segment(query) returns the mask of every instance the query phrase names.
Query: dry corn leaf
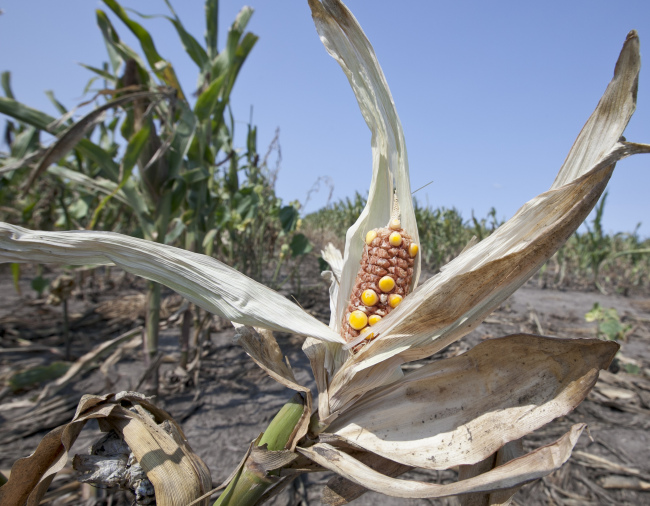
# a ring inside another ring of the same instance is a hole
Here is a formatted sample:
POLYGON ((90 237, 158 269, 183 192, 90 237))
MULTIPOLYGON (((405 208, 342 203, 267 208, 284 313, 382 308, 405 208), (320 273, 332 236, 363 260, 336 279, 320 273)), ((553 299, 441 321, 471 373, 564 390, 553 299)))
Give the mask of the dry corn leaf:
MULTIPOLYGON (((473 465, 467 465, 459 466, 458 480, 461 481, 474 477, 487 472, 525 454, 523 446, 523 441, 520 439, 505 444, 499 451, 480 462, 473 465)), ((507 506, 512 503, 512 498, 522 485, 518 485, 512 488, 499 490, 487 493, 466 494, 459 497, 461 506, 507 506)))
MULTIPOLYGON (((183 506, 204 494, 212 486, 208 468, 190 447, 180 428, 168 414, 154 406, 143 396, 134 392, 122 392, 117 394, 108 394, 100 396, 86 395, 80 400, 75 416, 71 422, 55 429, 45 436, 33 454, 14 463, 8 484, 0 488, 0 504, 9 505, 38 504, 56 473, 66 465, 69 451, 86 422, 91 419, 98 419, 100 427, 116 429, 124 438, 155 488, 157 506, 183 506), (167 422, 170 432, 165 432, 157 423, 167 422)), ((207 499, 200 504, 209 504, 207 499)))
POLYGON ((408 498, 437 498, 470 493, 488 492, 496 490, 509 489, 520 484, 529 482, 549 474, 560 467, 567 461, 580 435, 585 428, 586 424, 575 424, 572 429, 554 443, 547 445, 478 476, 463 481, 445 485, 432 484, 418 481, 391 478, 375 471, 342 451, 328 444, 320 443, 308 448, 297 448, 298 451, 320 465, 335 472, 364 487, 390 496, 408 498))
POLYGON ((404 376, 402 380, 371 392, 331 423, 327 430, 352 443, 386 458, 415 467, 434 469, 447 469, 457 465, 477 463, 494 453, 506 443, 520 438, 575 408, 584 398, 597 380, 599 370, 607 368, 619 347, 613 342, 548 338, 522 334, 484 341, 465 354, 428 364, 404 376))
MULTIPOLYGON (((341 476, 337 475, 328 481, 322 492, 322 503, 331 506, 339 506, 347 504, 355 500, 369 490, 360 485, 341 476)), ((412 469, 412 467, 403 465, 368 452, 364 452, 357 456, 357 460, 370 467, 381 474, 391 477, 396 477, 412 469)))
POLYGON ((65 232, 36 232, 0 222, 0 262, 19 262, 58 263, 74 265, 116 265, 129 272, 160 283, 169 287, 204 309, 241 324, 311 336, 330 341, 343 342, 341 336, 302 310, 283 296, 213 258, 169 246, 110 232, 81 231, 65 232))

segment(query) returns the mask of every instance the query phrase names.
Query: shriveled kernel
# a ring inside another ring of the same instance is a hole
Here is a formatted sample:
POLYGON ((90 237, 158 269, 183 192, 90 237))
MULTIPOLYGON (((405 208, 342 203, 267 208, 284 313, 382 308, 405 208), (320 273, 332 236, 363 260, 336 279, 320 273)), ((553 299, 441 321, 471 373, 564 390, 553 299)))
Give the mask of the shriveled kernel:
POLYGON ((419 248, 418 244, 414 243, 411 243, 409 247, 409 253, 411 257, 415 257, 417 254, 419 250, 419 248))
POLYGON ((379 280, 378 285, 380 289, 384 292, 388 292, 392 290, 395 286, 395 281, 392 277, 388 276, 384 276, 379 280))
POLYGON ((396 307, 402 302, 403 298, 401 295, 397 294, 391 294, 389 297, 388 302, 391 307, 394 308, 396 307))
POLYGON ((392 219, 389 224, 389 228, 393 230, 400 230, 401 228, 401 223, 399 219, 395 218, 396 219, 392 219))
POLYGON ((369 245, 371 244, 373 240, 377 237, 377 231, 375 230, 369 230, 371 231, 367 232, 365 239, 366 244, 369 245))
POLYGON ((348 322, 353 329, 360 330, 367 326, 368 321, 368 317, 363 311, 357 310, 350 313, 348 322))
POLYGON ((379 297, 375 291, 371 289, 366 289, 362 294, 361 299, 364 305, 369 306, 374 306, 379 301, 379 297))
POLYGON ((392 232, 389 237, 389 243, 393 246, 400 246, 402 242, 402 237, 400 233, 396 232, 392 232))
POLYGON ((368 322, 370 326, 374 326, 376 324, 381 320, 381 317, 382 316, 374 314, 376 315, 372 315, 368 318, 368 322))

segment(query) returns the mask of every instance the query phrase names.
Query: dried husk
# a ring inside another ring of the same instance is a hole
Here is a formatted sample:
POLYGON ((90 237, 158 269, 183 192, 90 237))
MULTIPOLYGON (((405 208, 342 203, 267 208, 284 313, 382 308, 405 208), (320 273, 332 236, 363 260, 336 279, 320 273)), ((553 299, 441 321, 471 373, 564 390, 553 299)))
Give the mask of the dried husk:
POLYGON ((368 489, 390 496, 408 498, 438 498, 463 494, 487 492, 510 489, 514 487, 540 478, 549 474, 563 465, 568 459, 580 435, 585 428, 586 424, 575 424, 572 429, 554 443, 542 447, 523 456, 475 477, 451 484, 441 485, 411 480, 402 480, 389 477, 377 472, 344 452, 328 444, 320 443, 309 448, 297 448, 298 451, 320 465, 368 489))
POLYGON ((454 466, 477 463, 493 454, 508 442, 516 440, 574 409, 585 397, 597 380, 599 370, 607 368, 619 347, 616 343, 590 339, 561 339, 519 334, 511 336, 484 341, 465 354, 428 364, 406 375, 399 381, 369 393, 333 421, 326 431, 369 451, 405 465, 431 469, 447 469, 454 466))
MULTIPOLYGON (((0 504, 13 506, 34 505, 39 503, 56 473, 66 465, 69 451, 86 422, 91 419, 98 419, 101 429, 113 429, 124 438, 155 488, 157 506, 183 506, 202 496, 212 486, 208 468, 192 450, 181 429, 168 414, 154 406, 143 395, 133 392, 122 392, 117 394, 107 394, 100 396, 86 395, 80 400, 75 416, 71 422, 55 429, 45 436, 33 454, 14 463, 8 483, 0 489, 0 504), (171 434, 161 429, 157 423, 168 422, 171 434)), ((197 504, 208 505, 208 498, 197 504)))
MULTIPOLYGON (((368 491, 367 488, 339 475, 337 475, 328 481, 322 492, 322 503, 328 506, 339 506, 347 504, 355 500, 368 491)), ((376 471, 389 477, 396 477, 413 468, 381 457, 370 452, 366 452, 356 456, 357 460, 370 467, 376 471)))

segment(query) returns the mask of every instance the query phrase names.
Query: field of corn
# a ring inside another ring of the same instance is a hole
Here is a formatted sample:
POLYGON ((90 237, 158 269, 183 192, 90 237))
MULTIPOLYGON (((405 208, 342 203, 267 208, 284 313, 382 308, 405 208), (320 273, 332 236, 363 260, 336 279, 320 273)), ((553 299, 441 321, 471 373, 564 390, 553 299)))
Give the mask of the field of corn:
MULTIPOLYGON (((188 33, 168 2, 169 16, 181 44, 197 67, 197 90, 182 90, 172 63, 159 54, 145 22, 113 0, 104 0, 96 21, 108 48, 108 61, 84 65, 91 74, 83 104, 65 104, 48 95, 61 117, 55 118, 19 100, 8 72, 2 73, 0 104, 4 132, 0 160, 0 498, 2 504, 98 505, 269 504, 505 504, 535 505, 642 504, 650 500, 650 241, 635 230, 609 234, 603 228, 608 192, 596 181, 581 217, 556 218, 563 240, 526 236, 494 262, 506 267, 484 269, 475 277, 463 270, 439 289, 434 285, 489 240, 496 250, 511 239, 501 237, 510 226, 494 207, 487 216, 464 216, 455 209, 423 207, 404 185, 404 168, 393 168, 395 186, 340 200, 308 215, 301 212, 300 198, 284 203, 274 191, 282 160, 278 132, 269 146, 258 146, 256 125, 247 123, 244 145, 237 145, 230 98, 242 65, 258 41, 246 28, 253 11, 245 6, 230 27, 225 48, 217 48, 217 0, 206 0, 206 36, 203 42, 188 33), (350 330, 353 321, 335 299, 351 268, 353 280, 360 264, 396 278, 395 261, 382 272, 374 263, 379 252, 387 257, 401 244, 408 274, 403 293, 393 300, 395 280, 363 291, 362 304, 397 310, 350 330), (446 396, 447 379, 412 401, 417 386, 402 386, 401 379, 448 374, 466 361, 467 388, 446 396), (401 430, 390 449, 361 437, 384 418, 401 430), (433 440, 447 430, 462 450, 423 450, 424 457, 407 455, 407 446, 433 440), (481 388, 495 384, 511 389, 507 399, 493 401, 481 388), (349 266, 346 232, 365 248, 349 266), (412 407, 396 414, 379 393, 412 407), (365 216, 383 198, 386 218, 365 216), (119 36, 129 30, 141 47, 132 49, 119 36), (482 436, 487 454, 467 458, 482 436), (383 339, 397 335, 406 340, 390 349, 383 339), (514 422, 527 417, 545 419, 536 426, 514 422), (601 350, 597 359, 574 343, 601 350), (381 417, 367 411, 373 403, 386 411, 381 417), (485 409, 473 418, 455 412, 485 409), (445 467, 434 462, 442 455, 452 463, 445 467), (575 441, 587 423, 591 434, 575 441), (481 283, 486 276, 495 281, 488 290, 481 283), (382 365, 384 354, 400 361, 382 365), (378 321, 379 335, 368 332, 378 321), (436 402, 446 409, 434 415, 436 402)), ((358 44, 365 44, 339 1, 309 1, 319 33, 336 41, 336 25, 358 44)), ((620 59, 638 73, 636 35, 629 34, 620 59)), ((583 182, 614 165, 596 160, 575 177, 583 182)), ((625 155, 650 151, 646 145, 628 143, 625 155)))

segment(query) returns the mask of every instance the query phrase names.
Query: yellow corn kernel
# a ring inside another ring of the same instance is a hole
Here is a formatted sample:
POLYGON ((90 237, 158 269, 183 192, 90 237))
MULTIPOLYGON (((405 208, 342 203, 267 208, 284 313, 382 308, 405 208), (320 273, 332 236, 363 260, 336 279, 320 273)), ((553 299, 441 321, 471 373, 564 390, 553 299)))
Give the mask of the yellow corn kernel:
POLYGON ((367 327, 362 330, 361 329, 360 335, 366 340, 372 340, 374 337, 374 332, 371 331, 369 327, 367 327))
POLYGON ((402 236, 397 232, 392 232, 389 237, 389 243, 393 246, 400 246, 402 242, 402 236))
POLYGON ((376 324, 381 320, 381 316, 379 315, 371 315, 368 319, 369 324, 370 326, 374 326, 376 324))
POLYGON ((379 298, 377 294, 374 290, 370 289, 366 289, 362 294, 361 296, 361 300, 365 306, 373 306, 378 303, 379 298))
POLYGON ((419 248, 418 244, 414 243, 411 243, 410 247, 409 245, 409 253, 411 257, 415 257, 417 254, 419 250, 419 248))
POLYGON ((395 294, 391 294, 389 297, 388 302, 391 307, 394 308, 396 307, 402 302, 403 298, 401 295, 395 294))
POLYGON ((401 228, 401 223, 399 219, 395 218, 396 219, 392 219, 389 224, 389 228, 393 230, 400 230, 401 228))
POLYGON ((364 312, 359 310, 354 310, 349 316, 348 320, 351 327, 356 330, 360 330, 367 326, 368 321, 368 317, 364 312))
POLYGON ((366 244, 369 245, 371 244, 373 240, 377 237, 377 231, 375 230, 369 230, 371 231, 367 232, 365 239, 366 244))
POLYGON ((392 290, 395 286, 395 282, 394 279, 389 276, 384 276, 379 280, 378 285, 380 289, 384 292, 388 292, 392 290))

